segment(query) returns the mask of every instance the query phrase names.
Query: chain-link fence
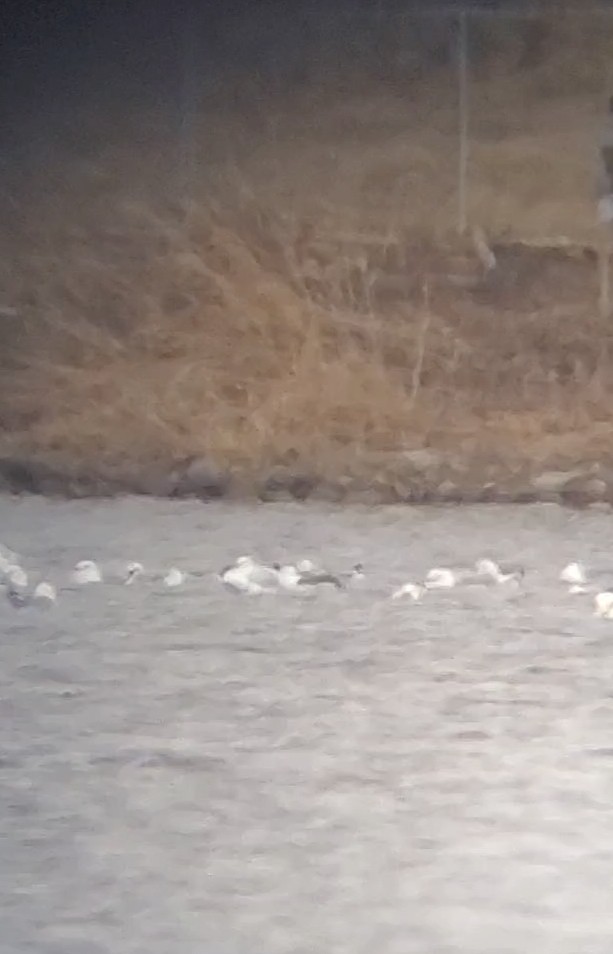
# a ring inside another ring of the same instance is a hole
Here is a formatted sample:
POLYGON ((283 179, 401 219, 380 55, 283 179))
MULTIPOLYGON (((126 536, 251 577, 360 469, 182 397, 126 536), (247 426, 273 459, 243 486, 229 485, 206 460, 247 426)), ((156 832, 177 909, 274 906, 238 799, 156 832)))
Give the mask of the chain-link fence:
MULTIPOLYGON (((613 5, 563 9, 559 5, 439 4, 417 7, 388 0, 367 8, 314 6, 300 17, 259 5, 211 24, 201 13, 183 19, 177 29, 180 84, 180 150, 184 179, 189 183, 198 163, 195 135, 201 91, 214 74, 240 76, 238 100, 255 85, 285 91, 325 83, 337 98, 337 116, 351 99, 354 112, 351 133, 357 151, 361 148, 359 122, 366 130, 373 89, 387 89, 390 101, 379 109, 381 157, 397 155, 398 175, 389 184, 394 196, 399 189, 414 209, 415 224, 429 219, 462 231, 474 224, 536 242, 540 236, 583 242, 594 241, 600 168, 599 147, 613 80, 613 5), (362 97, 364 108, 361 117, 355 101, 362 97), (395 120, 390 117, 394 100, 395 120)), ((366 165, 376 123, 370 122, 368 149, 363 150, 366 165)), ((257 106, 266 114, 266 92, 257 106)))
MULTIPOLYGON (((598 233, 597 199, 610 188, 598 156, 613 88, 613 5, 564 8, 558 4, 458 3, 414 5, 394 0, 363 4, 312 2, 299 13, 292 5, 228 3, 213 16, 206 5, 195 4, 164 20, 156 5, 131 14, 130 25, 111 19, 102 32, 111 53, 94 52, 93 44, 53 68, 76 100, 91 95, 85 110, 70 115, 66 97, 57 97, 57 83, 24 69, 48 127, 36 120, 32 163, 40 158, 49 169, 64 132, 83 154, 99 157, 109 144, 119 143, 123 155, 135 156, 142 180, 161 154, 168 155, 168 178, 188 195, 200 192, 211 171, 236 167, 262 196, 276 184, 287 195, 301 187, 312 208, 334 201, 349 214, 360 205, 375 218, 401 221, 406 228, 463 231, 471 226, 536 242, 542 236, 592 244, 598 233), (104 96, 113 101, 107 115, 99 105, 104 96)), ((18 110, 23 122, 29 122, 30 106, 18 110)))

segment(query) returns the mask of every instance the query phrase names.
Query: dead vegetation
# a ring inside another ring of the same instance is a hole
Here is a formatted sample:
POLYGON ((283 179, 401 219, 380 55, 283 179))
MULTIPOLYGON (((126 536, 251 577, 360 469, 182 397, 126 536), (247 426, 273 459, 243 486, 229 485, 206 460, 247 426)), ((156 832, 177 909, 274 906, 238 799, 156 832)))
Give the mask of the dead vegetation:
POLYGON ((563 235, 578 248, 594 243, 593 174, 595 132, 604 100, 585 82, 579 93, 537 94, 538 78, 548 75, 541 64, 514 84, 476 80, 469 215, 484 228, 498 264, 489 274, 470 240, 455 237, 455 114, 446 70, 415 86, 410 102, 384 84, 337 92, 308 85, 271 98, 245 132, 243 108, 209 104, 192 128, 201 161, 189 176, 187 195, 177 187, 175 142, 157 116, 144 113, 118 125, 92 159, 59 150, 54 162, 13 188, 2 219, 0 401, 3 452, 90 466, 167 464, 202 454, 249 477, 282 462, 325 475, 367 472, 372 455, 425 446, 449 448, 468 456, 493 456, 511 465, 530 458, 552 461, 591 457, 613 451, 611 325, 598 317, 595 262, 567 250, 529 249, 520 240, 563 235))

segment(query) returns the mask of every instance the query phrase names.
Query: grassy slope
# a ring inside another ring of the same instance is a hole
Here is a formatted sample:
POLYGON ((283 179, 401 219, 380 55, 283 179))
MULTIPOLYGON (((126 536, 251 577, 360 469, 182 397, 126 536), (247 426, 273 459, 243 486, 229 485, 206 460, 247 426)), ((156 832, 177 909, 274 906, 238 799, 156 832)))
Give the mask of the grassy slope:
MULTIPOLYGON (((445 277, 477 269, 466 242, 454 238, 456 155, 455 86, 450 71, 383 81, 340 71, 281 94, 237 86, 237 94, 209 100, 193 123, 193 161, 186 202, 181 202, 181 177, 171 119, 162 111, 117 111, 91 122, 76 146, 59 142, 34 178, 23 178, 6 196, 0 228, 2 304, 17 309, 18 317, 4 317, 0 388, 3 452, 17 451, 88 466, 173 460, 202 452, 249 475, 279 461, 302 461, 328 475, 362 468, 370 452, 431 445, 502 457, 511 464, 528 457, 571 459, 613 450, 611 327, 598 316, 595 268, 538 260, 532 269, 481 300, 445 277)), ((494 238, 566 236, 580 243, 595 243, 593 194, 595 145, 608 79, 594 54, 586 65, 572 44, 533 70, 509 74, 508 50, 473 83, 469 216, 494 238)), ((613 47, 600 40, 601 59, 613 47)))

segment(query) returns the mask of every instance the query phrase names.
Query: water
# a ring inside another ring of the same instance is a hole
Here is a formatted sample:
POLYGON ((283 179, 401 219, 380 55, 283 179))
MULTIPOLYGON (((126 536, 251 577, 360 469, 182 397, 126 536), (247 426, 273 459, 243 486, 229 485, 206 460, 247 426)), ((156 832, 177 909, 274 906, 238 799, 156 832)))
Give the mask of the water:
POLYGON ((576 558, 613 571, 613 517, 590 512, 574 513, 553 506, 447 509, 208 505, 146 500, 64 502, 0 499, 0 539, 23 555, 25 565, 66 586, 67 572, 78 559, 97 559, 110 579, 103 587, 61 591, 57 608, 16 610, 0 599, 0 951, 4 954, 526 954, 610 954, 613 937, 613 623, 593 618, 590 597, 570 597, 556 579, 562 565, 576 558), (364 561, 367 577, 348 592, 240 598, 220 588, 212 572, 238 555, 254 552, 266 560, 321 556, 336 571, 364 561), (482 555, 521 560, 528 570, 523 590, 471 589, 430 594, 422 604, 387 599, 395 587, 437 564, 470 562, 482 555), (159 572, 173 564, 203 573, 180 591, 167 591, 153 580, 120 586, 121 567, 131 559, 159 572))

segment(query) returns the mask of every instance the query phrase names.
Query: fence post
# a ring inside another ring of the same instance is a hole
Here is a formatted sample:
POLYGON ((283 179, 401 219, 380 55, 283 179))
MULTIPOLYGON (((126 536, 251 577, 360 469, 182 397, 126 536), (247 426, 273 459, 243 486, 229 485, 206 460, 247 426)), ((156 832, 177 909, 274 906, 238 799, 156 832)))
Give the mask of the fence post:
POLYGON ((468 83, 468 36, 467 13, 465 9, 459 13, 458 34, 458 85, 459 127, 458 162, 458 216, 457 227, 459 234, 464 234, 467 227, 467 181, 469 150, 469 106, 468 83))
POLYGON ((610 222, 601 222, 600 231, 600 240, 598 252, 599 272, 599 313, 602 318, 609 318, 611 314, 610 277, 611 241, 611 226, 610 222))
POLYGON ((178 152, 179 194, 182 202, 187 202, 191 197, 196 160, 195 149, 195 125, 197 92, 196 69, 196 32, 198 21, 194 11, 190 8, 182 12, 178 30, 178 35, 179 109, 178 152))
POLYGON ((600 229, 599 257, 599 310, 602 318, 609 318, 611 314, 610 282, 611 234, 613 223, 613 96, 609 98, 607 116, 600 136, 598 185, 598 217, 600 229))

